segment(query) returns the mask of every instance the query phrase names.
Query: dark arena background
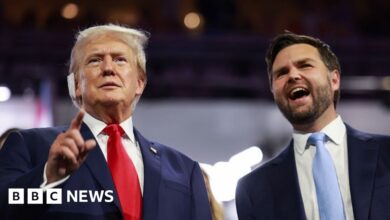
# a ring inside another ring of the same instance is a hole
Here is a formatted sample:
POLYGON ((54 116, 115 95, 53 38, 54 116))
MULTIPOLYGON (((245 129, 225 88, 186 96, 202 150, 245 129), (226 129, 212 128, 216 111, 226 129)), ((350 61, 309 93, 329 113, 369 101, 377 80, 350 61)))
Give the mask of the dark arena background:
POLYGON ((144 133, 160 142, 173 146, 202 163, 211 173, 211 184, 216 197, 223 205, 227 220, 236 219, 234 203, 234 189, 238 178, 276 155, 288 143, 292 129, 275 105, 270 91, 264 57, 270 40, 277 34, 285 30, 317 37, 329 44, 339 59, 341 66, 341 100, 338 111, 346 122, 359 129, 374 133, 390 134, 390 1, 370 0, 352 1, 338 0, 322 1, 294 0, 290 1, 278 0, 269 1, 261 0, 134 0, 101 1, 83 0, 77 1, 55 0, 0 0, 0 133, 12 128, 28 128, 67 124, 77 112, 68 95, 66 78, 71 47, 74 42, 74 35, 79 30, 92 25, 114 23, 142 29, 150 33, 150 41, 147 47, 147 67, 148 83, 134 116, 135 126, 144 133), (237 166, 236 161, 248 162, 237 166), (230 169, 243 165, 243 169, 230 169))

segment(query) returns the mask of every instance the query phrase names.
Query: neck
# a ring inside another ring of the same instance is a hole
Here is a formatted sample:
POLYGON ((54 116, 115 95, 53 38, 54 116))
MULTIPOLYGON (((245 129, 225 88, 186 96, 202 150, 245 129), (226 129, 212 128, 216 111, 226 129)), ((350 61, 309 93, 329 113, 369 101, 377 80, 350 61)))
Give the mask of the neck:
POLYGON ((91 108, 85 108, 85 111, 89 113, 92 116, 101 121, 102 121, 107 124, 119 124, 127 119, 132 116, 132 112, 131 108, 127 108, 125 109, 115 106, 104 106, 106 107, 99 108, 95 107, 91 108))

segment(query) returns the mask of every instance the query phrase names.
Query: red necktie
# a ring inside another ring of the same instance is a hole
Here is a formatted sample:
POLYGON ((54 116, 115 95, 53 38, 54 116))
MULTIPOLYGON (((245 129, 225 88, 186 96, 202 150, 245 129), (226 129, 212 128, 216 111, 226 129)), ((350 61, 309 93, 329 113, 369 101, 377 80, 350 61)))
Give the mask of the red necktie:
POLYGON ((124 220, 141 220, 142 216, 142 199, 140 187, 137 173, 135 168, 131 160, 125 150, 123 146, 121 138, 124 133, 123 129, 117 124, 109 124, 103 131, 109 136, 107 146, 107 155, 108 165, 112 175, 121 206, 124 220))

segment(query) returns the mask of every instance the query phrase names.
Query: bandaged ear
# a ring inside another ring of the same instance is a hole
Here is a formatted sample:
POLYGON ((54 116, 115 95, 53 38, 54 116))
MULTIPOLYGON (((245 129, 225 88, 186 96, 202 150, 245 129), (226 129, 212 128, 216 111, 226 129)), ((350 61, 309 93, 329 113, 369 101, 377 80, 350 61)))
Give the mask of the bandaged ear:
POLYGON ((75 75, 74 73, 70 73, 67 77, 68 91, 73 103, 76 107, 79 107, 79 105, 77 101, 76 93, 75 80, 75 75))

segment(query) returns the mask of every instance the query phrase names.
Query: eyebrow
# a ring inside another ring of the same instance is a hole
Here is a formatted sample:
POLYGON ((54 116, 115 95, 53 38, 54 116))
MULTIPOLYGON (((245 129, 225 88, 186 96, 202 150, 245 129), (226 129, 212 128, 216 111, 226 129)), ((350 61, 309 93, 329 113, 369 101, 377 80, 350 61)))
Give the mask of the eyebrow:
POLYGON ((116 55, 121 54, 125 54, 126 52, 127 51, 113 50, 108 51, 110 52, 99 50, 92 50, 88 55, 88 56, 91 55, 99 55, 112 54, 116 55))
POLYGON ((311 62, 315 62, 317 61, 311 58, 303 58, 305 59, 301 59, 294 62, 294 65, 305 64, 303 63, 311 62))
POLYGON ((274 71, 272 71, 272 75, 277 75, 282 72, 286 71, 288 68, 284 66, 280 68, 279 68, 274 71))
POLYGON ((112 51, 108 52, 96 50, 95 50, 88 54, 85 54, 85 59, 88 59, 92 57, 101 57, 106 55, 107 54, 108 54, 115 57, 120 56, 126 56, 126 53, 123 51, 112 51))
MULTIPOLYGON (((293 62, 294 65, 299 65, 309 62, 315 62, 317 61, 311 58, 304 58, 293 62)), ((274 71, 272 71, 272 74, 275 75, 288 69, 286 66, 283 66, 279 68, 274 71)))

